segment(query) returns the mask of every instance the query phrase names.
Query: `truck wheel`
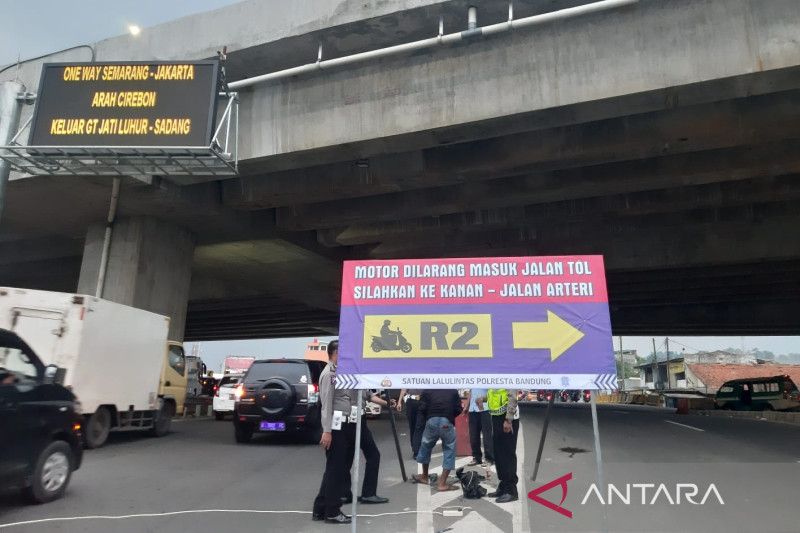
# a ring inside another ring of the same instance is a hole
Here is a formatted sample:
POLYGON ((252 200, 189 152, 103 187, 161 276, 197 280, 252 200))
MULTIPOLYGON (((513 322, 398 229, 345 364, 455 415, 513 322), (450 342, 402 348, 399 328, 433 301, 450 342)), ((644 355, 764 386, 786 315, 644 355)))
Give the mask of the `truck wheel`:
POLYGON ((225 413, 221 412, 215 411, 213 412, 215 419, 215 420, 220 421, 224 420, 225 416, 225 413))
POLYGON ((84 442, 87 448, 92 449, 100 447, 106 442, 111 426, 111 414, 108 408, 100 406, 86 421, 86 425, 84 435, 84 442))
POLYGON ((237 443, 249 443, 251 439, 253 434, 253 430, 251 426, 247 425, 239 425, 234 425, 235 431, 235 439, 237 443))
POLYGON ((31 486, 26 489, 26 495, 33 503, 45 503, 62 497, 68 485, 72 470, 72 451, 69 445, 63 441, 55 441, 46 447, 38 457, 32 477, 31 486))
POLYGON ((152 436, 161 437, 170 432, 172 419, 175 413, 175 407, 173 403, 168 401, 162 403, 161 409, 158 413, 157 418, 151 430, 152 436))

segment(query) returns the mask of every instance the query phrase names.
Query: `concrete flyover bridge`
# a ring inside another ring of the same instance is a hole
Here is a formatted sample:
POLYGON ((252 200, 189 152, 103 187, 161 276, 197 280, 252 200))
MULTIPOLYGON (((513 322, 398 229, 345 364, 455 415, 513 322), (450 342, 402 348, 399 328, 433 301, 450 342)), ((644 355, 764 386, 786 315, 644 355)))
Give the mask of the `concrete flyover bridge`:
MULTIPOLYGON (((97 60, 202 59, 228 46, 228 79, 234 82, 322 60, 289 76, 240 85, 240 176, 226 179, 156 177, 123 180, 104 296, 174 316, 173 336, 196 340, 335 334, 341 264, 343 259, 494 255, 599 253, 606 256, 614 333, 795 334, 800 326, 800 179, 800 13, 794 0, 642 0, 591 12, 539 18, 526 28, 509 23, 508 2, 480 1, 469 26, 470 1, 395 0, 376 3, 318 0, 291 3, 251 0, 147 29, 138 37, 119 37, 95 44, 97 60), (375 53, 361 60, 337 59, 425 39, 437 41, 398 53, 375 53)), ((94 292, 112 181, 105 178, 12 176, 0 237, 0 285, 94 292)), ((578 0, 514 0, 513 20, 589 4, 578 0)), ((0 80, 17 78, 35 92, 41 62, 32 61, 0 74, 0 80)), ((63 61, 87 60, 88 51, 79 48, 47 59, 63 61)))

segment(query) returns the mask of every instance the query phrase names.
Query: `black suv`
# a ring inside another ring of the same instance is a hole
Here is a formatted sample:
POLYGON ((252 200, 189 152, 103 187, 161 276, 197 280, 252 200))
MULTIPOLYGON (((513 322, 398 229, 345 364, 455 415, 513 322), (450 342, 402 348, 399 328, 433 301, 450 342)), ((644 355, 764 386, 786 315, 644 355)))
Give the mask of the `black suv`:
POLYGON ((42 503, 57 499, 64 494, 73 471, 78 469, 82 462, 81 422, 75 396, 58 382, 61 372, 53 365, 45 366, 28 345, 12 332, 0 328, 0 486, 22 488, 33 502, 42 503))
POLYGON ((319 377, 325 366, 325 362, 303 359, 270 359, 255 361, 247 371, 237 389, 233 421, 236 441, 240 443, 249 442, 255 432, 274 433, 295 433, 306 437, 309 442, 318 443, 321 437, 320 407, 319 398, 319 377))

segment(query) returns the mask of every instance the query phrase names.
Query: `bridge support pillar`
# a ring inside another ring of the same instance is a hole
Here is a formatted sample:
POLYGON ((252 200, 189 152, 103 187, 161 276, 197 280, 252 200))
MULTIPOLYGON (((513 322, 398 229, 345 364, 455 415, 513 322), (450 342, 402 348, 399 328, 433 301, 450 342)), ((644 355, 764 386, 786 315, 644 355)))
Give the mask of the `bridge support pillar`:
MULTIPOLYGON (((114 224, 102 297, 109 300, 171 317, 169 337, 179 342, 183 339, 190 285, 194 243, 192 235, 183 228, 149 217, 121 218, 114 224)), ((89 227, 86 238, 77 292, 94 296, 100 271, 105 228, 102 224, 89 227)))

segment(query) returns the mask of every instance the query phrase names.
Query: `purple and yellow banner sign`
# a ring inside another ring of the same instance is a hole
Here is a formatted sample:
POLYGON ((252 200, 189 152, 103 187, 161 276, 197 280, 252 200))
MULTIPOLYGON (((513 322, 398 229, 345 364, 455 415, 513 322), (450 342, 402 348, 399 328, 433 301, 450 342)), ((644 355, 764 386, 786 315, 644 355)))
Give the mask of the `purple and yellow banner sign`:
POLYGON ((344 263, 337 386, 348 388, 441 388, 616 389, 616 371, 602 256, 553 256, 424 260, 350 261, 344 263))

